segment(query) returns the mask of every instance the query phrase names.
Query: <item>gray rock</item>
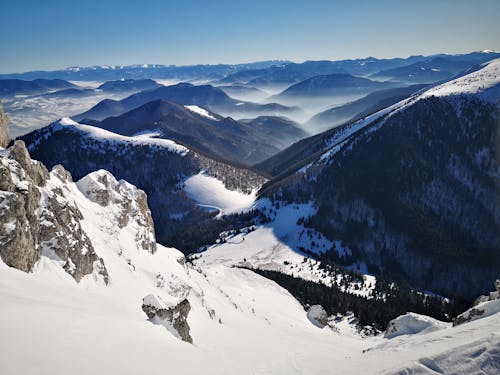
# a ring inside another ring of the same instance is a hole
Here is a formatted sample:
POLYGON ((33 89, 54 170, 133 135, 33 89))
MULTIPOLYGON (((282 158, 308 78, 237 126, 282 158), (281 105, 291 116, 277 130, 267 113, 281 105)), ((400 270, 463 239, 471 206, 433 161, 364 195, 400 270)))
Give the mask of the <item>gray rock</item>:
POLYGON ((157 297, 151 294, 143 298, 142 309, 153 323, 164 325, 167 329, 184 341, 192 343, 193 341, 190 335, 190 328, 187 321, 187 317, 190 311, 190 304, 188 300, 184 299, 175 306, 168 307, 157 297))
POLYGON ((1 101, 0 102, 0 147, 4 148, 8 146, 9 142, 8 119, 4 112, 3 113, 3 109, 1 101))
MULTIPOLYGON (((101 275, 107 284, 108 276, 102 259, 97 256, 87 235, 81 227, 82 214, 75 204, 67 200, 61 187, 47 187, 47 182, 51 177, 43 163, 32 161, 23 141, 16 141, 10 149, 8 155, 1 155, 0 161, 0 256, 6 264, 26 272, 31 271, 43 252, 50 256, 56 256, 64 262, 63 268, 78 281, 84 276, 95 271, 101 275)), ((54 169, 54 178, 59 178, 63 184, 71 183, 71 176, 61 165, 54 169)))
POLYGON ((307 312, 307 316, 310 321, 315 325, 320 328, 321 328, 325 327, 328 323, 328 315, 324 309, 321 305, 313 305, 311 306, 310 306, 307 312))

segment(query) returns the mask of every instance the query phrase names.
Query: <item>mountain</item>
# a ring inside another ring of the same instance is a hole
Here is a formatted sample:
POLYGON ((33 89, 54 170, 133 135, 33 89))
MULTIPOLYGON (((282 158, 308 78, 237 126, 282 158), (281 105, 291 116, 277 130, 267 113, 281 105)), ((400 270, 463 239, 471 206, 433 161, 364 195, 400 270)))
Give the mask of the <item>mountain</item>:
POLYGON ((37 79, 29 81, 18 79, 0 79, 0 96, 7 97, 5 96, 24 95, 30 95, 65 89, 76 88, 78 87, 62 79, 37 79))
POLYGON ((394 104, 416 92, 426 87, 428 85, 412 85, 412 86, 392 88, 376 91, 362 98, 343 105, 334 107, 313 116, 304 126, 314 132, 321 132, 346 122, 356 120, 394 104))
POLYGON ((280 98, 305 96, 303 97, 328 96, 343 96, 348 95, 363 94, 393 86, 392 83, 373 81, 366 78, 358 77, 347 74, 331 74, 315 76, 291 86, 278 95, 280 98))
MULTIPOLYGON (((198 374, 202 362, 206 373, 228 374, 233 373, 252 374, 263 369, 271 373, 330 373, 333 361, 336 370, 346 374, 433 371, 438 368, 443 373, 497 372, 498 366, 494 359, 499 349, 497 336, 500 326, 497 291, 464 313, 456 325, 418 314, 405 314, 392 320, 386 333, 361 328, 353 314, 338 314, 318 305, 308 306, 279 284, 252 270, 184 257, 180 251, 157 244, 144 192, 124 180, 118 181, 109 171, 97 170, 74 182, 71 175, 62 166, 55 166, 50 173, 39 161, 32 160, 22 142, 16 141, 10 149, 0 150, 1 183, 0 228, 2 246, 0 250, 0 330, 10 338, 2 346, 2 370, 5 374, 50 373, 65 373, 69 367, 76 374, 107 372, 112 373, 164 373, 166 369, 175 373, 198 374), (27 258, 30 266, 24 267, 27 258)), ((310 291, 326 285, 308 283, 303 290, 305 298, 309 298, 310 291)), ((224 244, 238 251, 244 251, 245 240, 242 244, 224 244)), ((391 291, 386 291, 384 304, 391 304, 391 291)), ((370 307, 373 299, 363 299, 370 307)))
POLYGON ((226 220, 214 219, 242 209, 247 204, 251 204, 255 192, 266 179, 254 171, 245 168, 209 158, 201 153, 189 149, 169 139, 157 139, 158 131, 144 132, 133 137, 120 135, 96 127, 78 124, 69 119, 63 119, 46 127, 30 133, 22 137, 32 155, 50 168, 58 164, 63 165, 77 180, 98 169, 106 169, 119 179, 125 179, 146 192, 154 221, 158 241, 163 244, 174 245, 186 251, 193 251, 205 243, 215 240, 222 227, 230 225, 226 220))
POLYGON ((313 201, 316 212, 301 219, 305 226, 321 233, 331 241, 342 240, 343 247, 350 248, 349 256, 332 249, 323 253, 341 264, 363 263, 374 275, 387 275, 405 281, 422 290, 431 290, 444 295, 471 298, 486 289, 500 267, 499 247, 498 184, 496 149, 500 93, 500 60, 497 59, 462 77, 422 92, 358 121, 299 142, 266 167, 279 175, 262 187, 260 195, 280 204, 296 204, 313 201))
POLYGON ((191 105, 186 106, 160 99, 145 104, 120 116, 108 118, 100 122, 82 120, 82 122, 123 135, 131 136, 143 132, 158 132, 157 138, 163 138, 170 139, 213 158, 226 160, 242 164, 250 165, 268 158, 303 137, 308 135, 291 121, 273 117, 266 117, 244 122, 222 117, 199 106, 191 105))
POLYGON ((0 79, 22 79, 31 80, 39 78, 90 81, 102 81, 126 79, 145 79, 149 78, 168 79, 186 80, 193 79, 203 80, 221 78, 226 75, 234 73, 241 70, 254 69, 260 69, 283 63, 283 61, 262 61, 253 63, 233 64, 203 65, 180 66, 155 64, 144 64, 124 66, 118 65, 105 65, 84 67, 76 66, 70 67, 62 70, 50 71, 35 71, 20 73, 0 74, 0 79))
POLYGON ((218 88, 224 91, 228 95, 233 98, 242 100, 255 101, 259 101, 269 96, 266 92, 251 86, 235 85, 226 85, 224 86, 218 86, 218 88))
POLYGON ((370 76, 370 78, 399 81, 409 84, 428 83, 436 82, 453 78, 454 76, 475 66, 486 62, 496 58, 500 57, 500 53, 496 52, 477 52, 465 55, 442 55, 432 56, 425 59, 406 66, 383 70, 370 76))
POLYGON ((110 100, 104 100, 89 110, 79 115, 72 117, 78 121, 84 119, 102 120, 107 117, 119 115, 136 108, 151 101, 162 99, 186 105, 195 105, 207 108, 214 112, 228 116, 240 115, 258 113, 262 115, 285 115, 300 112, 298 108, 289 107, 274 103, 262 104, 258 104, 240 101, 230 98, 225 92, 218 88, 208 85, 197 86, 187 83, 179 83, 179 84, 141 92, 130 96, 120 101, 110 100))
POLYGON ((100 85, 97 89, 105 91, 142 91, 157 88, 163 86, 151 79, 120 79, 122 80, 111 81, 107 81, 100 85))
POLYGON ((305 138, 309 135, 298 123, 286 118, 274 116, 260 116, 253 119, 243 119, 238 121, 248 126, 249 126, 258 142, 268 142, 280 150, 284 149, 299 140, 305 138))

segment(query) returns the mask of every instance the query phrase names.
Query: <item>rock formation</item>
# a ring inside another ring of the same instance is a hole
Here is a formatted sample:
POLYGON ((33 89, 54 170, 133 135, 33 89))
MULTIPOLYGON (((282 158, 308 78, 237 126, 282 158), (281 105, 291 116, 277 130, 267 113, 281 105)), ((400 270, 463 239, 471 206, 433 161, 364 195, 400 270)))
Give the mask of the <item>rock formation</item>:
POLYGON ((156 240, 155 236, 154 225, 148 205, 147 201, 147 197, 144 191, 138 189, 133 185, 123 180, 117 181, 113 175, 104 169, 90 173, 77 182, 78 189, 91 200, 104 207, 108 207, 117 219, 117 224, 119 228, 123 228, 127 226, 134 226, 137 246, 151 253, 156 252, 156 240))
POLYGON ((151 294, 143 298, 142 310, 143 310, 151 321, 156 324, 162 324, 172 333, 183 341, 191 343, 193 342, 189 332, 190 332, 190 328, 187 322, 187 317, 191 308, 188 300, 184 299, 175 305, 168 306, 156 296, 151 294))
POLYGON ((6 115, 4 114, 2 104, 0 100, 0 147, 4 147, 3 148, 7 147, 9 140, 8 123, 8 119, 6 115))
POLYGON ((76 281, 80 281, 82 277, 95 271, 107 284, 108 276, 102 259, 97 256, 90 240, 82 228, 80 222, 83 218, 76 204, 66 198, 63 189, 66 185, 72 183, 71 176, 62 166, 56 166, 50 174, 42 163, 32 160, 23 142, 17 140, 13 146, 0 154, 0 256, 6 264, 26 272, 31 271, 42 254, 59 259, 63 267, 76 281))

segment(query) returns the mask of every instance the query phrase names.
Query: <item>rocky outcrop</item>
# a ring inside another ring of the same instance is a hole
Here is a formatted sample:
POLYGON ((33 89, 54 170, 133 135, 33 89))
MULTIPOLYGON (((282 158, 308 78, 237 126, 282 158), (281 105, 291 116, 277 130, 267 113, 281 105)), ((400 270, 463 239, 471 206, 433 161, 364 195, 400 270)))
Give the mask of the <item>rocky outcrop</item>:
POLYGON ((428 333, 448 327, 446 323, 427 316, 414 313, 407 313, 396 318, 390 321, 388 324, 384 337, 390 339, 402 335, 419 334, 428 333))
POLYGON ((104 207, 108 207, 110 211, 116 217, 116 221, 119 228, 130 226, 134 227, 135 238, 138 247, 152 253, 156 252, 156 240, 153 220, 148 206, 146 194, 142 190, 138 189, 133 185, 123 180, 117 181, 113 175, 105 170, 100 170, 89 174, 77 182, 77 187, 86 197, 104 207))
POLYGON ((470 322, 477 319, 486 317, 494 314, 500 312, 500 280, 495 280, 495 286, 496 290, 492 292, 485 296, 481 296, 474 301, 473 307, 469 309, 463 313, 457 316, 453 321, 453 327, 461 324, 470 322))
POLYGON ((8 123, 8 119, 6 115, 4 114, 2 104, 0 100, 0 147, 4 147, 3 148, 7 147, 9 140, 8 123))
POLYGON ((327 313, 321 305, 313 305, 311 306, 310 306, 307 312, 307 318, 316 326, 320 328, 321 328, 325 327, 328 323, 328 321, 329 317, 327 313))
POLYGON ((31 271, 42 254, 58 261, 62 266, 76 281, 80 281, 83 276, 95 272, 107 283, 108 275, 102 259, 98 257, 87 234, 83 231, 80 221, 84 218, 74 202, 67 199, 64 189, 68 189, 67 185, 72 183, 71 176, 62 166, 55 167, 50 175, 42 163, 32 160, 23 142, 17 140, 12 147, 0 154, 0 225, 0 257, 8 265, 26 272, 31 271))
POLYGON ((153 323, 164 325, 170 332, 183 341, 192 343, 193 341, 190 335, 190 329, 187 318, 191 308, 189 301, 185 298, 177 304, 169 306, 158 297, 152 294, 150 294, 143 298, 142 309, 153 323))

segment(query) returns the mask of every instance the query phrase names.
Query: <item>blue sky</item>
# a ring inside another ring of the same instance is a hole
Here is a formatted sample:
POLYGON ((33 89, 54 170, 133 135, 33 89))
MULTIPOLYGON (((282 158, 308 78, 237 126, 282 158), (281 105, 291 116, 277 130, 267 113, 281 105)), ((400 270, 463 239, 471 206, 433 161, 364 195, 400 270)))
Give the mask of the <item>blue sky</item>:
POLYGON ((2 0, 0 73, 106 64, 123 65, 139 63, 186 64, 209 63, 233 63, 272 59, 287 59, 295 61, 367 57, 402 57, 414 54, 458 53, 487 49, 500 50, 500 0, 423 0, 407 1, 381 0, 319 1, 272 0, 232 1, 166 0, 118 1, 112 0, 62 1, 40 0, 36 1, 2 0))

